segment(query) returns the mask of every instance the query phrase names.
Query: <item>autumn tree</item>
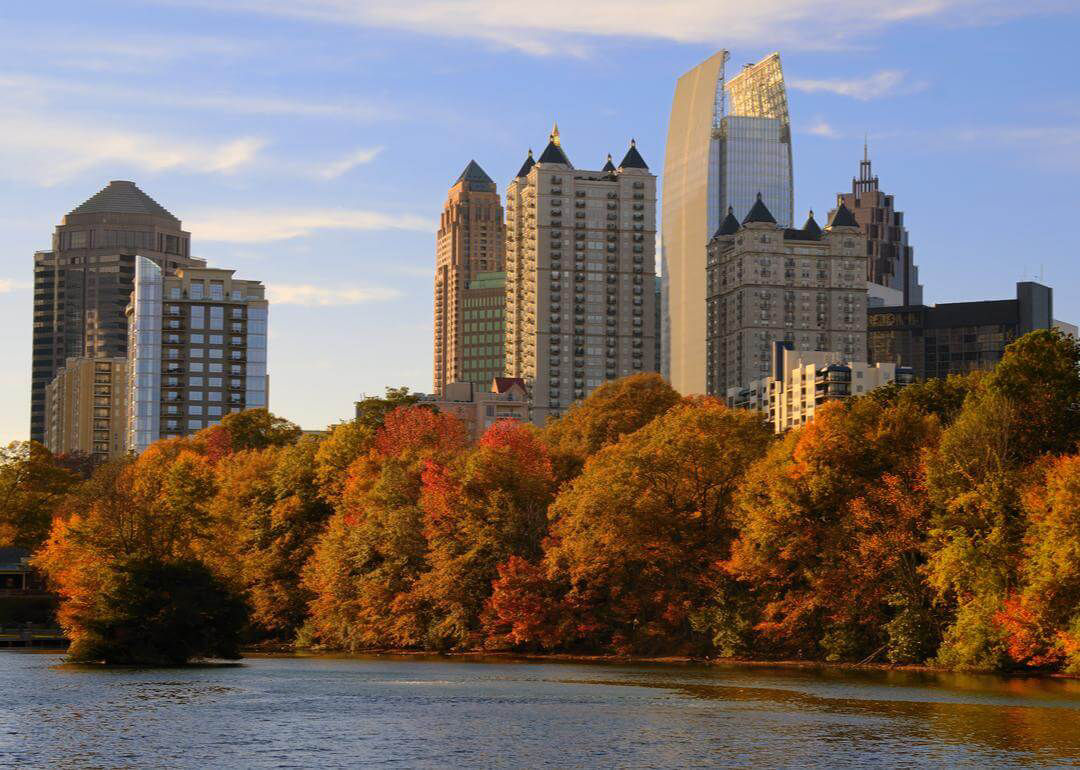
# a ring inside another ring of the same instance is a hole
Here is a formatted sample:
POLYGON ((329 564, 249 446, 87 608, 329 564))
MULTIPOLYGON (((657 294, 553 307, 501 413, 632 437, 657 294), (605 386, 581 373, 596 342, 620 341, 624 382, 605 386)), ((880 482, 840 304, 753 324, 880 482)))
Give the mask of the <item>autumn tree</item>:
POLYGON ((433 619, 426 630, 426 646, 442 649, 480 646, 482 640, 480 631, 482 611, 491 594, 492 581, 498 576, 498 566, 513 556, 536 562, 540 558, 542 541, 547 532, 547 509, 555 491, 551 462, 533 427, 509 419, 492 424, 472 450, 455 458, 449 465, 429 463, 424 472, 421 500, 427 541, 429 569, 419 578, 412 598, 425 607, 425 614, 433 619))
POLYGON ((45 446, 33 441, 11 443, 0 451, 0 545, 21 547, 32 550, 38 547, 47 537, 55 510, 64 495, 80 481, 80 476, 60 463, 45 446))
POLYGON ((792 432, 748 472, 738 497, 739 534, 727 566, 732 574, 752 589, 761 610, 754 628, 759 653, 848 660, 887 651, 894 660, 918 659, 932 651, 931 640, 912 639, 912 625, 932 626, 928 594, 921 580, 921 538, 927 515, 920 472, 920 450, 938 441, 938 421, 906 404, 887 408, 873 398, 861 398, 824 405, 806 427, 792 432))
POLYGON ((398 408, 387 414, 373 441, 370 451, 353 462, 347 473, 339 505, 316 544, 304 572, 303 586, 313 594, 309 604, 309 621, 304 633, 307 640, 343 649, 423 646, 430 618, 423 616, 423 607, 411 599, 415 583, 428 567, 424 518, 420 503, 423 471, 429 462, 447 465, 467 445, 464 425, 453 416, 414 406, 398 408))
POLYGON ((622 436, 632 433, 667 411, 680 401, 679 395, 660 375, 653 373, 641 373, 605 383, 593 391, 587 398, 572 405, 562 417, 549 423, 543 430, 543 440, 553 461, 556 477, 562 483, 578 475, 588 458, 603 448, 618 441, 622 436))
POLYGON ((944 433, 938 450, 926 456, 928 493, 935 510, 928 543, 927 579, 935 591, 939 604, 952 616, 937 658, 944 666, 989 669, 1008 665, 1009 657, 1000 613, 1017 589, 1026 525, 1022 507, 1022 490, 1039 481, 1053 455, 1074 451, 1080 438, 1080 344, 1055 330, 1042 330, 1028 334, 1010 345, 998 366, 966 400, 962 411, 944 433))
MULTIPOLYGON (((647 424, 593 455, 578 478, 560 492, 550 510, 551 538, 542 561, 546 576, 562 595, 560 614, 568 618, 560 646, 620 652, 673 653, 701 650, 703 641, 693 630, 690 617, 717 591, 717 581, 723 578, 717 563, 726 558, 736 529, 730 506, 739 480, 746 468, 764 452, 772 437, 758 414, 730 410, 714 399, 695 399, 673 406, 647 424)), ((516 611, 501 590, 510 586, 510 570, 504 569, 491 606, 516 611)), ((524 641, 524 626, 519 618, 506 632, 524 641)), ((513 613, 504 619, 513 623, 513 613)))
POLYGON ((228 414, 216 425, 211 426, 198 433, 199 440, 205 444, 205 452, 213 461, 231 452, 236 452, 248 449, 261 449, 273 446, 284 446, 294 443, 301 435, 301 429, 292 422, 274 415, 264 408, 256 408, 228 414))

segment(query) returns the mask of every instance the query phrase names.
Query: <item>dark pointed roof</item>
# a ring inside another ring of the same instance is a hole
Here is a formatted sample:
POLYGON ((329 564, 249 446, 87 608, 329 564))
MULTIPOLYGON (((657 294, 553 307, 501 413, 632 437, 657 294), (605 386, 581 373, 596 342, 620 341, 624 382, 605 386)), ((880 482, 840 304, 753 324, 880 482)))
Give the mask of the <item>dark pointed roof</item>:
POLYGON ((537 162, 540 163, 549 163, 562 164, 572 168, 570 161, 558 142, 556 137, 551 139, 537 162))
POLYGON ((715 235, 720 236, 726 236, 735 234, 738 230, 740 226, 738 221, 733 212, 733 207, 729 206, 726 217, 725 217, 715 235))
POLYGON ((789 228, 784 230, 784 239, 789 240, 808 240, 815 241, 820 240, 822 234, 822 230, 814 218, 813 212, 811 209, 808 217, 802 229, 793 229, 789 228))
POLYGON ((456 181, 455 184, 465 181, 487 184, 494 184, 493 180, 484 171, 475 160, 471 160, 456 181))
POLYGON ((517 174, 517 178, 519 178, 527 176, 529 172, 535 164, 532 149, 530 148, 526 159, 517 174))
POLYGON ((635 168, 648 170, 648 167, 640 154, 637 150, 635 140, 631 138, 630 146, 626 154, 620 163, 618 168, 635 168))
POLYGON ((858 228, 859 225, 853 214, 845 205, 842 200, 837 210, 835 211, 829 224, 830 227, 851 227, 858 228))
POLYGON ((821 229, 814 218, 813 210, 811 209, 809 212, 808 218, 804 224, 802 231, 815 237, 820 237, 822 233, 821 229))
POLYGON ((70 212, 70 215, 85 214, 144 214, 167 218, 179 223, 179 219, 172 214, 130 181, 113 180, 107 186, 70 212))
POLYGON ((761 192, 757 193, 756 201, 742 222, 743 225, 750 223, 767 223, 776 224, 776 220, 763 202, 761 192))
POLYGON ((606 162, 601 171, 606 172, 612 172, 616 171, 616 167, 614 166, 612 161, 612 157, 609 152, 607 156, 606 162))

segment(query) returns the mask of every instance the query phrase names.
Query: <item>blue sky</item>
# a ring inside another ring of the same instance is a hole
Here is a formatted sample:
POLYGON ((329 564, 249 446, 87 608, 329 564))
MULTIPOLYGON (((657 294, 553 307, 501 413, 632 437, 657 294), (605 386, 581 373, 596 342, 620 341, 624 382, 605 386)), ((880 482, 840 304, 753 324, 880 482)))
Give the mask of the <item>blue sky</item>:
POLYGON ((569 156, 578 167, 599 168, 607 151, 620 158, 632 136, 654 172, 660 174, 674 79, 721 47, 732 50, 732 68, 779 49, 788 85, 794 132, 796 210, 826 212, 838 192, 849 188, 868 131, 874 168, 905 214, 928 302, 1009 298, 1016 281, 1041 275, 1055 289, 1055 316, 1080 322, 1076 229, 1080 167, 1080 89, 1074 55, 1080 19, 1075 3, 930 0, 673 0, 551 0, 547 3, 323 0, 56 0, 44 3, 5 3, 0 9, 0 339, 7 365, 0 372, 0 439, 22 439, 28 434, 32 252, 49 246, 52 229, 64 214, 113 179, 131 179, 183 220, 196 255, 267 283, 272 297, 270 345, 271 409, 313 429, 349 416, 354 399, 392 384, 430 390, 432 235, 447 189, 472 157, 504 188, 530 146, 539 150, 556 118, 569 156))

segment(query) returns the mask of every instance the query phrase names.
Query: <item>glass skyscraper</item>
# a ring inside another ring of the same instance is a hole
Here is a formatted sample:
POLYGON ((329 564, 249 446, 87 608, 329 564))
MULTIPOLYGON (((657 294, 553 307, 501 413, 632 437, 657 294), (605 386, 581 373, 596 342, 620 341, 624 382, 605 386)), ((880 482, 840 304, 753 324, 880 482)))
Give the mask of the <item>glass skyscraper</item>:
POLYGON ((685 395, 706 392, 706 244, 719 227, 722 216, 730 205, 739 221, 749 212, 759 192, 780 226, 791 227, 793 211, 793 188, 790 122, 779 54, 774 53, 725 82, 726 51, 720 51, 678 79, 669 125, 663 185, 662 269, 663 273, 663 360, 661 369, 674 387, 685 395))

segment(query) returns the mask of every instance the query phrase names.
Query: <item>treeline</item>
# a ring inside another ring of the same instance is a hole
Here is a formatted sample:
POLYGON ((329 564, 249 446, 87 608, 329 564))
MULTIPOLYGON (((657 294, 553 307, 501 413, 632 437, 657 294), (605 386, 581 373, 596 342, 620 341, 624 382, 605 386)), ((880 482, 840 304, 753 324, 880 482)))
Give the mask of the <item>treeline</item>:
MULTIPOLYGON (((875 392, 823 407, 810 425, 776 438, 756 413, 732 410, 710 398, 681 398, 656 375, 638 375, 607 384, 543 429, 508 421, 498 423, 472 446, 460 421, 412 403, 404 391, 394 391, 324 437, 301 436, 296 426, 260 410, 237 414, 191 438, 158 442, 139 457, 110 463, 62 493, 34 499, 32 480, 13 485, 0 529, 24 544, 38 538, 35 560, 61 597, 60 619, 79 658, 121 661, 236 654, 241 642, 278 641, 337 649, 507 650, 927 663, 970 669, 1080 669, 1080 346, 1055 331, 1038 331, 1012 344, 996 370, 875 392)), ((36 460, 7 458, 0 479, 22 462, 48 463, 35 448, 36 460)))

